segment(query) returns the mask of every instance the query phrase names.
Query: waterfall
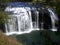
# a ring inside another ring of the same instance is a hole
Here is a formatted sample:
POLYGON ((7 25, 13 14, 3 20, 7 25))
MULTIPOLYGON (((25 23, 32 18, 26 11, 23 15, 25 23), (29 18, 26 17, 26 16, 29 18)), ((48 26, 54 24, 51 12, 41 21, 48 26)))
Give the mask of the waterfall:
POLYGON ((34 17, 32 18, 33 19, 32 23, 33 22, 33 28, 34 30, 41 30, 39 29, 39 12, 36 9, 35 11, 32 11, 34 14, 32 14, 32 17, 34 17), (33 19, 34 18, 34 19, 33 19))
POLYGON ((39 13, 40 12, 36 11, 37 19, 36 24, 37 22, 36 26, 36 30, 40 30, 38 24, 39 26, 39 13))
MULTIPOLYGON (((34 30, 33 26, 32 17, 31 19, 32 15, 31 17, 31 11, 29 9, 28 11, 29 7, 27 9, 23 7, 19 7, 15 8, 16 7, 12 8, 6 8, 5 11, 14 13, 12 14, 11 14, 8 16, 13 18, 8 19, 8 22, 10 23, 6 24, 5 23, 6 31, 6 35, 16 34, 20 34, 29 33, 34 30)), ((38 27, 37 24, 38 26, 38 21, 36 26, 38 27)), ((38 13, 37 12, 37 14, 38 14, 38 13)), ((38 20, 38 17, 37 18, 38 20)))
POLYGON ((56 21, 58 21, 58 18, 54 12, 50 9, 47 10, 50 12, 50 15, 52 23, 52 29, 50 30, 55 31, 57 31, 57 29, 55 25, 56 21))
MULTIPOLYGON (((6 12, 10 15, 7 15, 11 18, 8 19, 8 23, 5 23, 5 27, 6 33, 5 32, 6 35, 19 34, 30 33, 32 31, 38 30, 42 29, 40 30, 45 30, 44 25, 45 24, 46 28, 47 27, 45 23, 47 23, 46 22, 45 18, 43 16, 44 16, 44 12, 43 12, 45 8, 42 7, 43 10, 41 10, 42 15, 41 14, 41 18, 39 14, 41 12, 37 11, 37 8, 35 7, 24 6, 25 4, 21 6, 20 7, 20 3, 19 6, 15 7, 14 8, 14 4, 12 8, 11 6, 6 7, 5 12, 6 12), (32 14, 32 10, 33 12, 35 14, 32 14), (33 17, 33 18, 32 19, 32 17, 33 17), (40 22, 40 20, 41 20, 41 21, 40 22), (45 22, 44 22, 44 21, 45 21, 45 22)), ((50 9, 48 9, 48 12, 50 12, 50 16, 52 25, 52 29, 50 30, 55 31, 57 31, 57 27, 55 25, 56 21, 58 21, 58 19, 55 13, 50 9)), ((49 25, 49 24, 50 23, 46 24, 49 25)), ((48 19, 47 17, 46 19, 48 19)), ((47 15, 46 14, 46 16, 47 16, 47 15)))

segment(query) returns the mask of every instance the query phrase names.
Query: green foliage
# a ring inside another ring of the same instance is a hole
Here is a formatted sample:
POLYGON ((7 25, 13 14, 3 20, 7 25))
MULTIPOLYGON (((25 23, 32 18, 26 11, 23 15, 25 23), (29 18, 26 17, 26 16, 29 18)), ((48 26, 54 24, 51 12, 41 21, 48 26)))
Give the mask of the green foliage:
POLYGON ((1 10, 1 7, 0 9, 0 24, 7 23, 8 21, 8 16, 6 12, 5 14, 5 12, 1 10))
POLYGON ((8 3, 12 0, 5 0, 5 3, 8 3))
POLYGON ((0 45, 22 45, 22 44, 18 42, 15 38, 4 35, 0 30, 0 45))
POLYGON ((11 1, 12 0, 0 0, 0 3, 7 3, 11 1))
POLYGON ((38 3, 45 2, 45 0, 33 0, 32 3, 37 3, 40 2, 38 3))

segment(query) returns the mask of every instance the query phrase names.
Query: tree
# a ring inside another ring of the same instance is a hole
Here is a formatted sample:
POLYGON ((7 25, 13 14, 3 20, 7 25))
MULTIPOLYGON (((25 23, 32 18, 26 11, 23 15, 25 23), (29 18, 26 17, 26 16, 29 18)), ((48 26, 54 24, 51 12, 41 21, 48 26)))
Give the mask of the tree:
POLYGON ((3 27, 2 26, 6 23, 8 23, 8 18, 9 18, 7 14, 6 12, 5 14, 5 12, 1 10, 1 7, 0 9, 0 29, 4 30, 3 29, 3 27))

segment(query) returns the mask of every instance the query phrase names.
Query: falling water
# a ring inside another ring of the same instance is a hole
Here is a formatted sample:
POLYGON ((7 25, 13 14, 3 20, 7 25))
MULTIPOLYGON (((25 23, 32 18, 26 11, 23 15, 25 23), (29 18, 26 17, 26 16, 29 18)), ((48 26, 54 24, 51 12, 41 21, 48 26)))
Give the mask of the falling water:
POLYGON ((31 22, 33 22, 33 29, 36 30, 40 30, 38 24, 39 26, 39 13, 36 9, 34 12, 35 16, 34 19, 36 20, 31 22))
POLYGON ((42 6, 41 10, 42 8, 42 19, 41 26, 41 30, 44 30, 43 26, 44 26, 43 18, 44 12, 43 13, 44 8, 42 6))
MULTIPOLYGON (((43 26, 44 26, 44 20, 43 20, 43 16, 44 14, 42 14, 42 21, 41 21, 41 25, 40 25, 41 27, 39 28, 39 19, 40 17, 39 17, 39 11, 37 11, 37 9, 34 7, 32 9, 31 7, 10 7, 9 6, 5 9, 5 12, 9 13, 9 16, 10 18, 8 20, 9 23, 6 24, 5 22, 5 28, 6 28, 6 35, 12 35, 12 34, 24 34, 24 33, 30 33, 31 31, 35 31, 35 30, 44 30, 44 27, 43 26), (34 17, 34 21, 32 21, 33 18, 32 18, 32 12, 31 12, 33 10, 34 13, 34 16, 33 17, 34 17), (35 16, 35 17, 34 16, 35 16)), ((57 28, 56 28, 55 23, 56 23, 56 21, 58 21, 58 18, 57 18, 56 14, 54 14, 54 12, 50 9, 47 10, 50 12, 51 23, 52 22, 52 29, 51 29, 52 31, 57 31, 57 28)), ((42 9, 44 9, 43 7, 42 9)), ((41 12, 44 13, 44 12, 41 12)), ((48 24, 47 24, 48 25, 48 24)))
POLYGON ((55 25, 56 21, 58 21, 58 19, 55 13, 50 9, 47 10, 50 12, 50 15, 52 23, 52 31, 57 31, 57 29, 55 25))
MULTIPOLYGON (((31 11, 27 11, 26 9, 22 7, 23 8, 17 7, 19 8, 10 8, 12 9, 8 8, 4 11, 6 11, 10 12, 8 11, 12 12, 11 11, 15 14, 9 15, 9 16, 13 17, 9 19, 8 20, 9 23, 7 24, 5 24, 6 30, 6 34, 8 35, 15 34, 19 34, 28 33, 32 31, 33 29, 34 31, 33 24, 31 16, 31 11), (10 22, 11 22, 11 23, 10 24, 10 22)), ((37 22, 37 24, 38 24, 38 23, 37 22)))

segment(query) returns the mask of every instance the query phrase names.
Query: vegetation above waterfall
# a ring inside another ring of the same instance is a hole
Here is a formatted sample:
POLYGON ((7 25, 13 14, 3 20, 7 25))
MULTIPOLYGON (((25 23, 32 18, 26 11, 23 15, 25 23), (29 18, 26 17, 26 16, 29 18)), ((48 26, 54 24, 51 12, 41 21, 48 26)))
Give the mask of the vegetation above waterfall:
POLYGON ((7 22, 8 16, 6 13, 1 10, 1 7, 0 10, 0 24, 7 22))

